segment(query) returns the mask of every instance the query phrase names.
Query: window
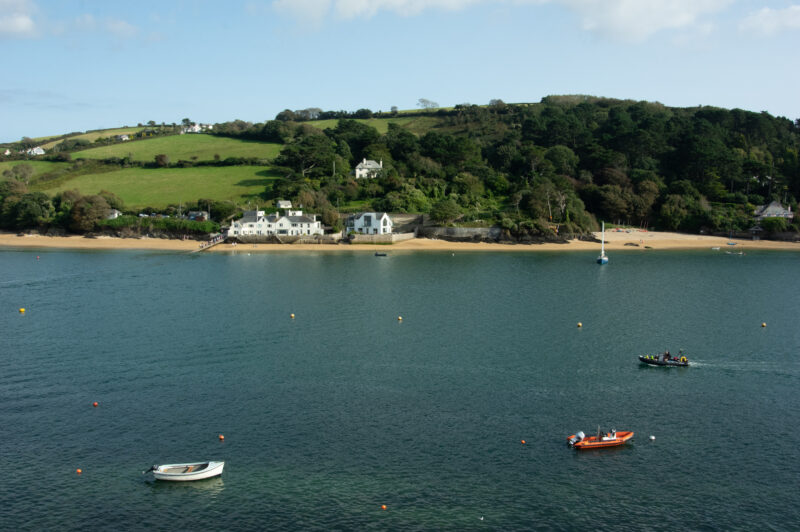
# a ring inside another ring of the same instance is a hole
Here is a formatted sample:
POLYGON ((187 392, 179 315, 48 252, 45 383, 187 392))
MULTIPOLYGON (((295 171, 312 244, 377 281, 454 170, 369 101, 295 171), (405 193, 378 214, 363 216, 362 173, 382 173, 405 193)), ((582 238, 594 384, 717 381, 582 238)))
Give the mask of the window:
POLYGON ((368 215, 365 215, 364 218, 364 226, 367 227, 371 227, 372 223, 372 216, 368 215))

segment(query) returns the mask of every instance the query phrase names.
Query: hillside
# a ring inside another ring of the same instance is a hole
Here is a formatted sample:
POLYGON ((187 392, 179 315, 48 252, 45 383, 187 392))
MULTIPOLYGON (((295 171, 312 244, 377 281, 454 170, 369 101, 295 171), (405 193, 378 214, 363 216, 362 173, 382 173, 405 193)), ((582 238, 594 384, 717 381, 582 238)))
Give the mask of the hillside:
MULTIPOLYGON (((328 225, 339 226, 339 213, 371 209, 396 213, 426 213, 441 224, 500 225, 510 238, 555 237, 555 232, 584 233, 597 228, 598 220, 671 230, 716 232, 745 231, 754 225, 752 213, 756 206, 775 201, 795 211, 800 193, 800 131, 797 123, 765 114, 708 107, 670 108, 660 104, 583 96, 552 96, 533 104, 507 104, 498 101, 489 106, 461 105, 451 109, 429 109, 412 113, 322 112, 312 121, 310 110, 280 113, 293 119, 252 123, 236 121, 214 125, 213 134, 174 135, 175 128, 157 129, 153 138, 109 144, 109 136, 100 132, 91 149, 66 142, 60 152, 38 158, 27 171, 17 170, 18 161, 0 165, 16 182, 25 181, 31 192, 44 192, 46 196, 34 198, 36 217, 13 214, 22 190, 18 185, 6 185, 3 225, 14 228, 24 220, 48 220, 47 196, 57 207, 61 192, 76 189, 89 196, 104 190, 118 197, 127 209, 160 208, 201 199, 229 203, 229 207, 218 206, 218 216, 254 202, 270 207, 278 199, 289 199, 321 215, 328 225), (381 162, 383 166, 374 179, 353 179, 353 169, 363 158, 381 162)), ((766 233, 798 229, 798 221, 784 219, 766 223, 766 233)))

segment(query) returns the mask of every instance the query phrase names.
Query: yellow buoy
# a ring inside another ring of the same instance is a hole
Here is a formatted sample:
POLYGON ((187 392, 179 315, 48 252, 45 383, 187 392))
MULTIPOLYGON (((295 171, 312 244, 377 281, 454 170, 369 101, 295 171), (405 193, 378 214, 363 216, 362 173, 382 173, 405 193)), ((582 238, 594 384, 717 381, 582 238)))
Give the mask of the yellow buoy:
POLYGON ((19 313, 20 313, 24 314, 26 310, 25 308, 21 308, 19 309, 19 313))
POLYGON ((403 319, 402 316, 398 316, 397 320, 400 321, 404 320, 403 319))
POLYGON ((582 323, 580 322, 578 322, 577 325, 578 328, 581 328, 582 327, 582 323))
POLYGON ((291 315, 290 313, 290 318, 293 319, 295 318, 295 314, 293 312, 291 315))
POLYGON ((764 322, 762 322, 761 326, 764 327, 766 327, 766 323, 764 322))

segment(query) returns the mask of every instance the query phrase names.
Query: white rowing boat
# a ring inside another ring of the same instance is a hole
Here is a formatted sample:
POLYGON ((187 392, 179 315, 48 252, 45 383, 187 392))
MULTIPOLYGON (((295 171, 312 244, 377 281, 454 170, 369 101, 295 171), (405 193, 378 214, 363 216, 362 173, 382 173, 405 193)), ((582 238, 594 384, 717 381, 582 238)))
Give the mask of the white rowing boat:
POLYGON ((221 475, 223 471, 224 462, 209 461, 209 462, 174 464, 154 465, 147 472, 152 471, 155 478, 159 480, 178 481, 190 481, 206 479, 221 475))

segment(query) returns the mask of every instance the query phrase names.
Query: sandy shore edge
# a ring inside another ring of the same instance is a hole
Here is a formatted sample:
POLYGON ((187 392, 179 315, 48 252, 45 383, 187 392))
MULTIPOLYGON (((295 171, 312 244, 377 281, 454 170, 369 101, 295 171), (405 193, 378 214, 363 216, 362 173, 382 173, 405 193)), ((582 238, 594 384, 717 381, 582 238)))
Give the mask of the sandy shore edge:
MULTIPOLYGON (((600 251, 600 243, 573 240, 565 244, 509 244, 454 242, 421 238, 396 243, 391 245, 324 245, 302 244, 220 244, 205 252, 256 251, 280 251, 284 252, 299 251, 351 252, 398 251, 481 251, 486 252, 587 251, 600 251)), ((720 250, 759 249, 786 250, 800 251, 800 242, 757 241, 734 239, 735 245, 729 245, 728 238, 663 232, 635 231, 606 232, 606 251, 624 250, 711 249, 719 246, 720 250)), ((0 233, 0 248, 46 248, 104 250, 154 250, 188 252, 200 250, 200 242, 193 240, 178 240, 155 238, 129 238, 66 236, 17 235, 9 233, 0 233)))

